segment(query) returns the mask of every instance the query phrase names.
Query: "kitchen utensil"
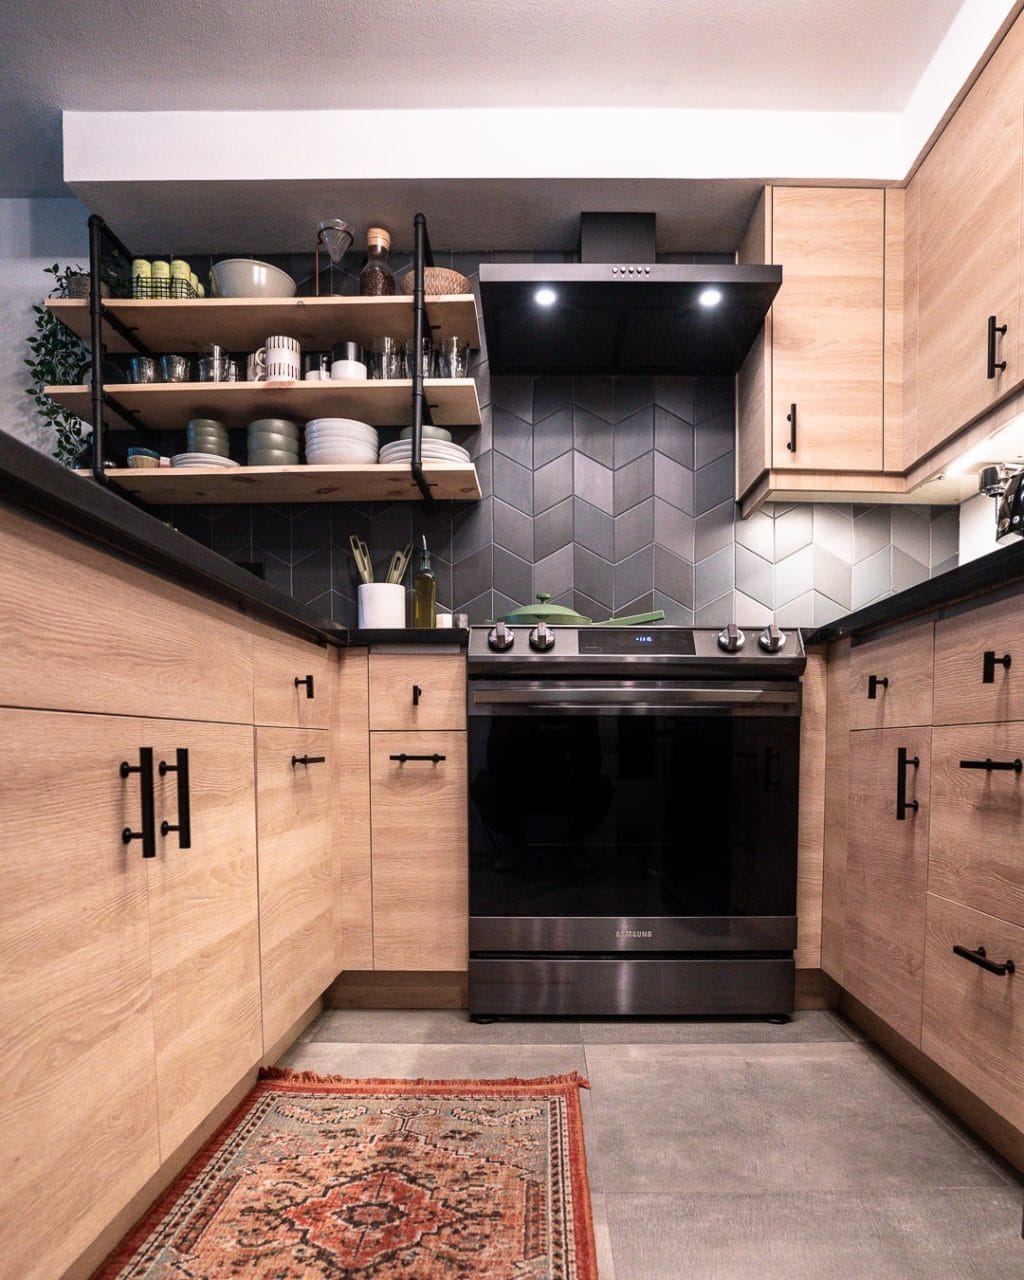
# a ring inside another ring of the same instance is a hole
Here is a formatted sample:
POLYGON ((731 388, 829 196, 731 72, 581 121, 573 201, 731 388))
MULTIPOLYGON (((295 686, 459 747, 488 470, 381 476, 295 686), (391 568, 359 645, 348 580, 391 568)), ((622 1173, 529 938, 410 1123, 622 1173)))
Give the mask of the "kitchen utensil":
POLYGON ((361 579, 364 584, 373 583, 374 578, 372 561, 367 544, 353 533, 349 538, 350 547, 361 579))
MULTIPOLYGON (((473 292, 470 280, 459 272, 446 268, 426 267, 424 271, 424 293, 430 296, 467 294, 473 292)), ((414 293, 415 277, 414 271, 410 270, 400 277, 399 284, 402 293, 410 296, 414 293)))
MULTIPOLYGON (((421 360, 422 376, 427 379, 433 375, 434 355, 432 340, 428 337, 422 339, 421 348, 421 360)), ((405 377, 412 378, 415 367, 415 340, 411 338, 405 342, 405 377)))
MULTIPOLYGON (((451 432, 444 428, 423 423, 421 427, 422 439, 432 439, 449 443, 453 440, 451 432)), ((402 429, 399 436, 399 440, 411 440, 414 429, 410 426, 402 429)))
POLYGON ((348 224, 339 219, 329 219, 319 222, 317 232, 317 254, 321 243, 326 249, 333 265, 338 265, 352 244, 354 238, 348 224))
POLYGON ((590 624, 596 627, 615 626, 643 626, 664 620, 666 615, 664 610, 655 610, 634 615, 620 616, 590 624))
POLYGON ((393 337, 381 336, 371 340, 370 352, 368 360, 368 371, 370 379, 400 379, 404 377, 404 347, 400 340, 393 337))
POLYGON ((437 376, 445 378, 465 378, 469 376, 469 363, 470 349, 468 341, 459 337, 451 337, 440 340, 437 349, 437 376))
POLYGON ((190 378, 190 362, 187 356, 175 354, 165 354, 160 357, 160 363, 161 377, 164 382, 188 382, 190 378))
POLYGON ((297 291, 296 282, 285 272, 267 263, 257 260, 235 258, 223 260, 212 267, 210 274, 211 296, 217 298, 293 298, 297 291))
POLYGON ((403 550, 396 550, 393 554, 385 578, 386 583, 402 583, 412 552, 412 545, 408 544, 403 550))
POLYGON ((612 618, 599 623, 564 606, 550 604, 550 595, 541 593, 537 596, 538 604, 517 608, 499 620, 518 625, 535 625, 542 621, 550 625, 587 626, 616 626, 647 625, 664 619, 665 615, 664 610, 656 610, 641 614, 618 618, 612 618))
POLYGON ((157 362, 153 357, 135 356, 129 360, 129 381, 134 384, 141 384, 156 383, 158 375, 158 369, 157 362))
POLYGON ((361 629, 405 629, 406 595, 405 588, 399 584, 364 582, 357 587, 358 624, 361 629))

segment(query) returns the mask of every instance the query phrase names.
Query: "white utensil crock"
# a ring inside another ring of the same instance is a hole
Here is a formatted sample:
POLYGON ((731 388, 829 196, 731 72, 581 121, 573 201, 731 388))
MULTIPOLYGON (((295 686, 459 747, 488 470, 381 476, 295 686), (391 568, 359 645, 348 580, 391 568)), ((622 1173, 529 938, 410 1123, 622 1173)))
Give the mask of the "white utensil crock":
POLYGON ((402 584, 370 583, 358 585, 358 626, 363 629, 404 629, 406 617, 406 590, 402 584))

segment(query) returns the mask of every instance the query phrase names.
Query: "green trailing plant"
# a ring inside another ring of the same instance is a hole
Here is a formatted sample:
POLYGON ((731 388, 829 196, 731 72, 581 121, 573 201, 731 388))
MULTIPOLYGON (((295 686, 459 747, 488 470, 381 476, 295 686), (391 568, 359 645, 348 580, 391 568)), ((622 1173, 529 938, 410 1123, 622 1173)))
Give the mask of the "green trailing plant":
MULTIPOLYGON (((32 308, 35 318, 35 330, 26 343, 32 355, 24 360, 31 373, 31 383, 27 389, 43 422, 53 428, 55 435, 54 457, 65 465, 71 466, 81 453, 89 427, 73 413, 54 402, 43 392, 47 385, 73 385, 79 382, 88 363, 87 347, 58 318, 43 305, 37 305, 32 308)), ((54 280, 47 297, 67 297, 69 276, 86 274, 81 267, 61 267, 56 263, 44 269, 54 280)), ((111 269, 105 269, 102 274, 105 284, 116 284, 118 277, 111 269)))

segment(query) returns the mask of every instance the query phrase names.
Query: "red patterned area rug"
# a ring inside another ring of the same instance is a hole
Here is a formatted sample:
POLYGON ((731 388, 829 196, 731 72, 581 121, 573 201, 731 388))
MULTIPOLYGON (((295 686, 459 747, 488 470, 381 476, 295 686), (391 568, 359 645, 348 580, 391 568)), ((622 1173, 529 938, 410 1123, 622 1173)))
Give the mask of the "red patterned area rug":
POLYGON ((98 1273, 96 1280, 463 1280, 596 1280, 597 1274, 578 1089, 588 1085, 578 1074, 527 1080, 358 1080, 273 1069, 265 1072, 253 1091, 98 1273))

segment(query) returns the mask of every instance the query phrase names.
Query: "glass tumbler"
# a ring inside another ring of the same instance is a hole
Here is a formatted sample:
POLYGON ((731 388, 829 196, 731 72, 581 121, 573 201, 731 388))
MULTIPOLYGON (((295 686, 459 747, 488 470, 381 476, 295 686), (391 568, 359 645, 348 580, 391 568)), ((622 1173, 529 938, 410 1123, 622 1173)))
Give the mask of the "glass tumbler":
POLYGON ((468 341, 454 336, 440 340, 437 348, 438 360, 438 376, 445 378, 465 378, 469 376, 469 355, 470 349, 468 341))
MULTIPOLYGON (((421 353, 422 375, 425 379, 431 377, 433 372, 434 354, 432 341, 429 337, 422 340, 421 353)), ((405 344, 405 376, 409 378, 413 377, 415 365, 415 339, 408 339, 405 344)))
POLYGON ((129 360, 129 379, 132 384, 148 384, 157 382, 157 362, 154 358, 145 356, 135 356, 129 360))
POLYGON ((404 356, 401 340, 391 337, 377 337, 372 340, 369 355, 368 377, 375 379, 401 379, 404 375, 404 356))
POLYGON ((189 360, 186 356, 175 354, 167 354, 160 357, 160 365, 162 380, 166 382, 188 382, 190 378, 189 360))

